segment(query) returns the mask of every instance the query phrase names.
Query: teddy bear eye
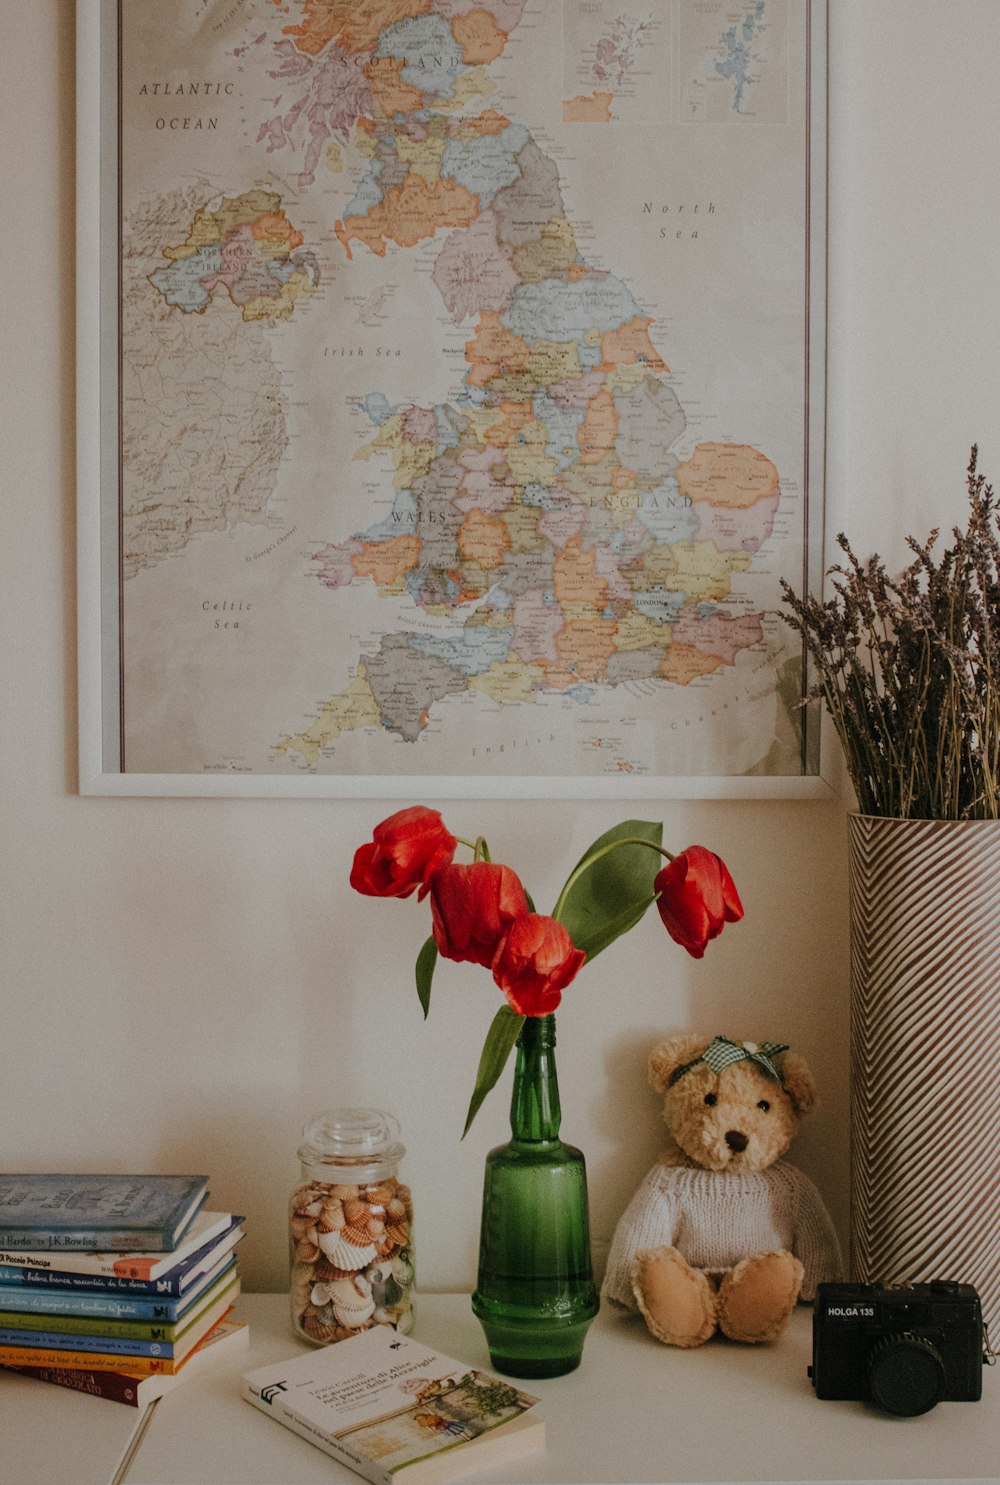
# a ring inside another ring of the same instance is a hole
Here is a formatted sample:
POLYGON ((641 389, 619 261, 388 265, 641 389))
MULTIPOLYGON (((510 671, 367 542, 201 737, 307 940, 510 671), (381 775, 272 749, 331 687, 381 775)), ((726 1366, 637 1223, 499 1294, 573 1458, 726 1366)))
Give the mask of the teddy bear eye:
POLYGON ((757 1105, 758 1108, 764 1112, 770 1111, 770 1102, 766 1100, 760 1100, 757 1105))
POLYGON ((717 1095, 714 1093, 707 1093, 704 1099, 704 1103, 709 1106, 714 1106, 717 1102, 717 1095))

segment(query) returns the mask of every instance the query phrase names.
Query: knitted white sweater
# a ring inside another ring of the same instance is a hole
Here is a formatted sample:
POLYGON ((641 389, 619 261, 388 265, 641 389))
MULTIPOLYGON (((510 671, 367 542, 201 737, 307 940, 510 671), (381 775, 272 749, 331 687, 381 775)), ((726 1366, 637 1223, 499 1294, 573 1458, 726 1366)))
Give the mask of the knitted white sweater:
POLYGON ((813 1299, 818 1282, 839 1278, 841 1269, 839 1245, 831 1220, 813 1183, 795 1167, 781 1160, 762 1172, 714 1172, 699 1168, 656 1164, 648 1173, 619 1222, 612 1242, 602 1293, 605 1298, 635 1311, 637 1307, 630 1280, 633 1261, 639 1251, 660 1246, 674 1246, 692 1266, 713 1274, 721 1274, 746 1257, 765 1251, 788 1250, 802 1261, 805 1272, 800 1298, 813 1299))

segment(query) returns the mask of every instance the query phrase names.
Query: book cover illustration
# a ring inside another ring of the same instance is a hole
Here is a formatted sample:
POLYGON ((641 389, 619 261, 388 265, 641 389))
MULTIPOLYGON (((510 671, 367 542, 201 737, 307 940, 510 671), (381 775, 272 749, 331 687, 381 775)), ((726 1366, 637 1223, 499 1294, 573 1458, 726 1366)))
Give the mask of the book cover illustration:
POLYGON ((334 1436, 359 1457, 376 1462, 391 1472, 459 1442, 471 1442, 500 1424, 521 1416, 535 1402, 510 1384, 478 1370, 458 1368, 444 1377, 416 1376, 397 1383, 399 1407, 375 1419, 339 1430, 334 1436))
MULTIPOLYGON (((245 1375, 245 1398, 374 1481, 388 1481, 400 1470, 404 1479, 426 1473, 424 1466, 440 1455, 464 1445, 476 1446, 505 1432, 504 1424, 516 1431, 530 1422, 523 1416, 539 1401, 510 1383, 448 1356, 388 1327, 379 1326, 339 1345, 245 1375)), ((542 1437, 543 1424, 537 1420, 538 1437, 542 1437)))
POLYGON ((173 1249, 207 1195, 207 1177, 198 1175, 130 1175, 0 1174, 0 1249, 8 1247, 19 1251, 34 1247, 47 1252, 88 1248, 113 1247, 125 1250, 139 1248, 158 1253, 173 1249))

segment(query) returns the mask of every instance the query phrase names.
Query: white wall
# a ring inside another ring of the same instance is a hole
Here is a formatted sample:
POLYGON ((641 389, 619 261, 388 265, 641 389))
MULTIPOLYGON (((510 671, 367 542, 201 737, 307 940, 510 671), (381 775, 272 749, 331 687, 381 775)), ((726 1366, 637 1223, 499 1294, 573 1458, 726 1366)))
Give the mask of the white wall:
MULTIPOLYGON (((440 966, 430 1022, 422 1025, 410 966, 427 924, 416 904, 363 901, 346 884, 353 850, 392 803, 80 799, 76 792, 73 427, 73 7, 64 0, 6 7, 0 67, 0 137, 5 142, 0 215, 0 446, 3 472, 0 835, 3 849, 0 1167, 8 1169, 201 1169, 211 1174, 214 1201, 249 1215, 243 1262, 247 1288, 284 1287, 284 1202, 297 1174, 295 1147, 306 1116, 333 1103, 380 1102, 402 1118, 417 1206, 420 1278, 427 1290, 471 1283, 483 1153, 504 1135, 506 1093, 494 1095, 465 1143, 458 1141, 481 1039, 494 1006, 485 979, 464 966, 440 966)), ((847 528, 859 550, 901 559, 905 532, 961 520, 968 446, 978 439, 985 471, 1000 479, 997 150, 1000 110, 993 74, 1000 49, 1000 9, 993 0, 831 0, 830 529, 847 528)), ((577 980, 559 1020, 565 1134, 588 1152, 595 1237, 603 1241, 659 1143, 657 1100, 645 1087, 645 1053, 661 1032, 686 1026, 787 1039, 813 1060, 825 1103, 794 1149, 846 1228, 848 948, 845 828, 841 803, 662 803, 636 812, 665 820, 668 843, 706 842, 730 862, 748 915, 697 963, 670 944, 651 919, 577 980)), ((514 807, 473 801, 448 805, 445 816, 461 834, 484 833, 547 905, 584 845, 622 813, 606 803, 514 807)))

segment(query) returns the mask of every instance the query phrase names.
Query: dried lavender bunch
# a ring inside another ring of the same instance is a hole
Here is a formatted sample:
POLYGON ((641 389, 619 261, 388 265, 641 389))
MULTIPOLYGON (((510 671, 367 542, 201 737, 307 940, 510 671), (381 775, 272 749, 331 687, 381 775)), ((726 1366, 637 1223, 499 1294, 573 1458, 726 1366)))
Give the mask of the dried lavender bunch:
POLYGON ((970 515, 966 530, 953 529, 953 542, 935 562, 936 529, 923 545, 908 537, 914 560, 897 578, 891 578, 879 556, 860 563, 843 533, 837 539, 847 561, 830 569, 834 596, 824 603, 810 595, 800 597, 783 581, 788 623, 801 634, 817 678, 808 696, 822 699, 841 739, 860 808, 866 814, 904 818, 993 819, 1000 815, 1000 527, 992 488, 977 470, 978 448, 973 446, 967 472, 970 515))

